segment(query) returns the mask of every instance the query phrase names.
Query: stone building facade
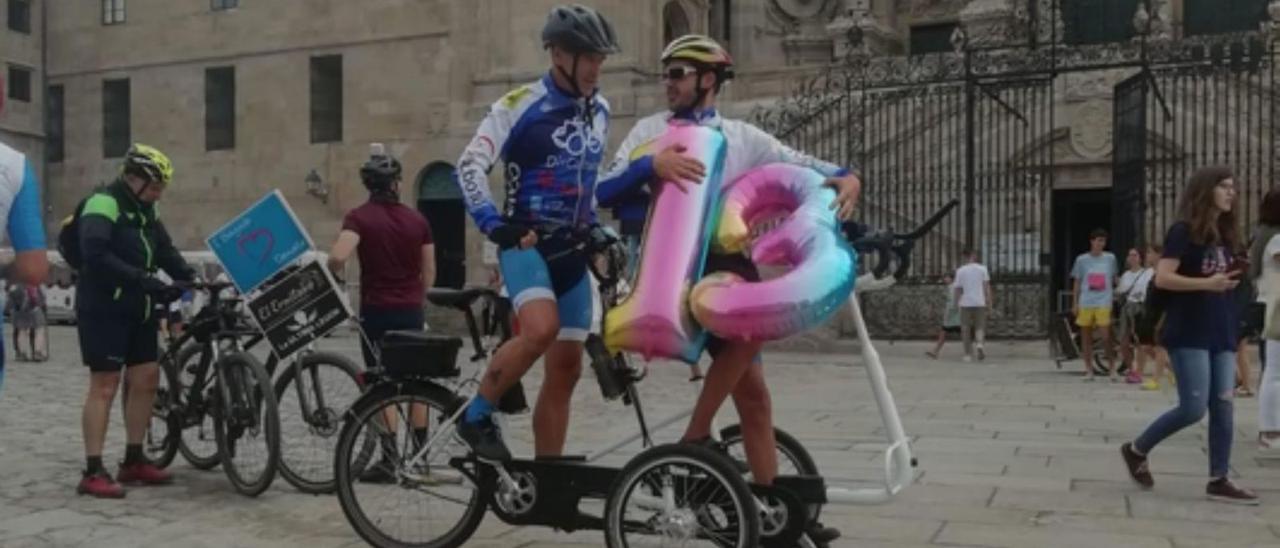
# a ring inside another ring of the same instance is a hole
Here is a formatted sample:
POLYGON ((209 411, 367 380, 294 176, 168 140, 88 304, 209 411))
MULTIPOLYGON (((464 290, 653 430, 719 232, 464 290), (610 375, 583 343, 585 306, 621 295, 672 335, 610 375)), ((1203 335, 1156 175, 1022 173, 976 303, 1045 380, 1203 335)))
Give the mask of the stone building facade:
MULTIPOLYGON (((540 77, 549 63, 536 38, 552 0, 79 0, 0 0, 18 20, 0 29, 0 75, 12 89, 12 66, 31 73, 28 100, 8 99, 0 121, 0 138, 45 161, 41 171, 50 228, 93 186, 115 177, 122 144, 144 141, 170 153, 179 174, 162 207, 172 231, 184 249, 203 249, 203 237, 272 188, 281 189, 321 246, 336 235, 343 212, 365 200, 356 172, 373 142, 383 143, 406 165, 404 199, 429 214, 439 242, 442 278, 454 284, 487 281, 483 240, 466 217, 449 173, 488 105, 511 88, 540 77)), ((1176 41, 1187 35, 1266 24, 1269 7, 1280 21, 1280 1, 1231 0, 579 0, 606 13, 617 29, 624 51, 607 62, 601 88, 614 108, 609 143, 616 146, 636 118, 662 108, 657 57, 666 40, 688 31, 706 32, 728 44, 738 64, 738 77, 724 94, 726 112, 744 118, 797 95, 796 84, 860 56, 910 58, 953 49, 959 29, 970 47, 986 47, 985 41, 1022 40, 1033 50, 1053 40, 1069 51, 1075 43, 1133 42, 1136 7, 1143 6, 1155 34, 1176 41)), ((1054 80, 1054 123, 1035 143, 1052 150, 1053 190, 1107 190, 1112 184, 1113 87, 1132 70, 1072 72, 1054 80)), ((1041 236, 1041 253, 1059 248, 1047 215, 1022 223, 1041 236)), ((1048 211, 1054 198, 1051 191, 1035 206, 1048 211)), ((914 219, 901 212, 880 212, 904 223, 914 219)), ((495 195, 502 193, 497 175, 490 177, 495 195)))

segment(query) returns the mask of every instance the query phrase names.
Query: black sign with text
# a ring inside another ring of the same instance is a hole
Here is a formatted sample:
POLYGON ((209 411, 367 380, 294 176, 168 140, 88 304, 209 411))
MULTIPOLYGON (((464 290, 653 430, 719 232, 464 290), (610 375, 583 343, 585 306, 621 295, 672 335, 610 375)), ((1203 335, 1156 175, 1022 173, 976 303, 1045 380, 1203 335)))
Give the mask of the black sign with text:
POLYGON ((277 283, 267 288, 248 302, 249 309, 278 356, 286 358, 313 341, 326 335, 345 321, 350 316, 333 281, 317 261, 303 266, 277 283))

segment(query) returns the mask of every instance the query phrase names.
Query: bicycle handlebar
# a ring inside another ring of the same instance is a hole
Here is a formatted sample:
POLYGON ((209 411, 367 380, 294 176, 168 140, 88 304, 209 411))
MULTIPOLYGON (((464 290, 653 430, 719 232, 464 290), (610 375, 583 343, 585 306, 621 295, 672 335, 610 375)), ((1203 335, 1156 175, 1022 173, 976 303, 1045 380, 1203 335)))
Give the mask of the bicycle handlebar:
POLYGON ((854 222, 842 223, 842 230, 850 243, 859 253, 865 256, 874 253, 880 258, 871 268, 872 275, 877 279, 884 278, 893 264, 898 264, 892 274, 894 278, 903 278, 910 266, 910 254, 918 240, 930 231, 960 203, 960 199, 953 199, 933 214, 920 225, 910 232, 900 234, 884 229, 874 229, 868 225, 854 222))

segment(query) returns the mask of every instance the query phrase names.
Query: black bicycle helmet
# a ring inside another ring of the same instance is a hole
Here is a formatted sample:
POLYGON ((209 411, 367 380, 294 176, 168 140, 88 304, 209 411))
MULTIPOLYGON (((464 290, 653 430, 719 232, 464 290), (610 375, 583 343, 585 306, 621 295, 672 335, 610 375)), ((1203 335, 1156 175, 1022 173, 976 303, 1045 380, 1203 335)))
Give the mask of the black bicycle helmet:
POLYGON ((361 168, 360 173, 364 186, 372 192, 389 191, 393 182, 400 180, 402 169, 399 161, 388 155, 373 155, 361 168))
POLYGON ((548 47, 554 45, 576 53, 616 54, 621 51, 612 27, 605 18, 594 9, 578 4, 555 6, 549 14, 542 32, 543 45, 548 47))

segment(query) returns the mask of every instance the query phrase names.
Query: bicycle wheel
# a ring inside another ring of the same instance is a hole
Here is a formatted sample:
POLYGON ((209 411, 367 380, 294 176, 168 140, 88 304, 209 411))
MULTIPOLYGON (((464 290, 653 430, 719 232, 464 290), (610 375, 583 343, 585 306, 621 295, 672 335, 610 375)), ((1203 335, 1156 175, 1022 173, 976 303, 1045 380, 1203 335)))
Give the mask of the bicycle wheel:
MULTIPOLYGON (((173 377, 170 367, 165 364, 159 364, 159 379, 152 407, 152 413, 143 439, 143 450, 147 459, 161 468, 166 468, 173 462, 178 450, 178 440, 181 420, 173 410, 180 408, 181 386, 173 377)), ((127 387, 122 395, 122 401, 127 400, 127 387)))
POLYGON ((724 455, 700 446, 673 444, 655 447, 639 454, 626 465, 612 488, 606 504, 604 523, 606 541, 608 548, 624 548, 648 546, 713 547, 720 548, 753 548, 759 545, 761 524, 757 504, 746 483, 724 455))
MULTIPOLYGON (((194 467, 201 470, 209 470, 221 463, 210 407, 218 396, 213 389, 214 372, 207 370, 206 377, 200 390, 201 398, 197 401, 185 402, 190 416, 199 415, 200 422, 188 428, 183 428, 178 444, 178 448, 183 457, 194 467)), ((179 352, 175 363, 184 397, 188 394, 189 387, 194 381, 194 373, 199 365, 201 359, 208 359, 208 354, 202 351, 208 348, 208 344, 193 344, 185 347, 179 352)))
POLYGON ((248 496, 255 496, 268 489, 276 474, 279 456, 279 420, 277 404, 268 374, 257 359, 248 353, 236 352, 222 357, 213 365, 220 371, 219 382, 226 382, 225 390, 221 387, 216 388, 217 393, 223 396, 213 414, 216 438, 224 471, 237 491, 248 496))
POLYGON ((301 491, 314 494, 331 493, 334 488, 334 450, 344 414, 361 395, 358 366, 342 355, 328 352, 316 352, 304 355, 285 368, 276 382, 275 393, 279 405, 281 429, 281 455, 279 472, 284 479, 301 491))
MULTIPOLYGON (((817 465, 807 450, 798 440, 782 429, 774 428, 775 443, 779 475, 820 476, 817 465)), ((726 451, 730 457, 746 464, 745 447, 743 443, 741 424, 734 424, 721 430, 721 441, 726 451)), ((815 522, 819 518, 822 506, 818 504, 808 505, 809 518, 815 522)))
POLYGON ((452 548, 460 546, 468 540, 483 519, 490 494, 481 486, 479 465, 472 459, 467 459, 468 449, 455 438, 450 417, 465 401, 441 386, 425 382, 383 383, 372 388, 353 407, 344 423, 335 452, 335 478, 337 495, 344 514, 351 525, 366 542, 376 547, 452 548), (426 436, 427 449, 421 463, 415 465, 414 461, 421 445, 405 426, 412 420, 413 407, 427 406, 431 426, 426 436), (386 471, 382 478, 369 478, 369 462, 386 471))

